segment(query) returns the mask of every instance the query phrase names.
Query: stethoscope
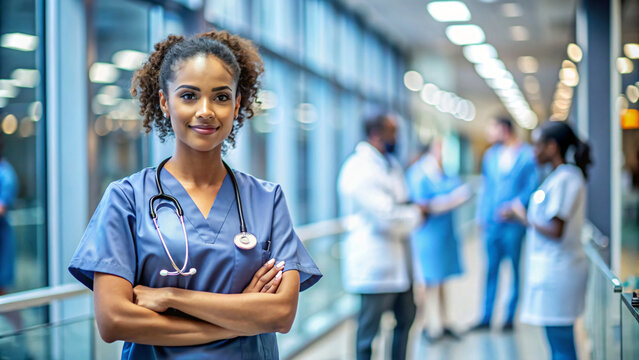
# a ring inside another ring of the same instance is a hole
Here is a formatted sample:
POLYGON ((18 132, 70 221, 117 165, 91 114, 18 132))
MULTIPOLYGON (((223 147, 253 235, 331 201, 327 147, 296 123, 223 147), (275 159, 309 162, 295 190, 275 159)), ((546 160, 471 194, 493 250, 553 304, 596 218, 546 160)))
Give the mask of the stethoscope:
MULTIPOLYGON (((196 274, 197 270, 193 267, 187 272, 185 272, 189 259, 189 247, 187 234, 184 221, 183 211, 178 201, 175 197, 164 193, 160 179, 160 173, 165 164, 171 157, 169 157, 161 162, 156 170, 155 179, 158 193, 149 199, 150 215, 153 221, 158 234, 166 253, 175 271, 170 271, 163 269, 159 272, 161 276, 176 275, 181 275, 186 276, 196 274), (182 226, 185 242, 185 258, 183 267, 179 268, 173 259, 160 230, 157 220, 157 206, 154 208, 154 202, 159 199, 163 199, 172 202, 176 208, 175 210, 182 226)), ((236 178, 231 168, 223 161, 224 166, 229 174, 234 190, 240 224, 240 231, 234 238, 234 244, 239 248, 243 250, 249 250, 255 247, 257 243, 256 237, 247 231, 243 213, 243 208, 236 178)))

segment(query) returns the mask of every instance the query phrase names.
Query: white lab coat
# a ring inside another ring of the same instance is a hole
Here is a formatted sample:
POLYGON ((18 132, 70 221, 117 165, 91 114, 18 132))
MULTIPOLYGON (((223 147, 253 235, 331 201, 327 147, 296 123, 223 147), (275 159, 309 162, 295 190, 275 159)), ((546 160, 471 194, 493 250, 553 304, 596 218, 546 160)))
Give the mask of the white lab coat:
POLYGON ((580 169, 573 165, 563 164, 554 170, 531 197, 528 213, 529 223, 541 223, 550 221, 555 216, 565 221, 564 230, 561 239, 550 239, 529 226, 527 233, 527 263, 524 292, 522 301, 521 322, 543 326, 557 326, 573 324, 584 308, 585 293, 588 274, 588 263, 581 240, 581 230, 584 222, 585 210, 585 181, 580 169))
POLYGON ((367 142, 361 142, 356 147, 355 151, 344 163, 338 181, 338 185, 341 204, 346 212, 355 215, 356 220, 345 239, 342 250, 344 287, 348 291, 354 293, 391 293, 407 291, 411 285, 411 270, 408 238, 411 232, 423 220, 418 206, 407 204, 409 196, 403 171, 399 163, 393 157, 385 157, 367 142))

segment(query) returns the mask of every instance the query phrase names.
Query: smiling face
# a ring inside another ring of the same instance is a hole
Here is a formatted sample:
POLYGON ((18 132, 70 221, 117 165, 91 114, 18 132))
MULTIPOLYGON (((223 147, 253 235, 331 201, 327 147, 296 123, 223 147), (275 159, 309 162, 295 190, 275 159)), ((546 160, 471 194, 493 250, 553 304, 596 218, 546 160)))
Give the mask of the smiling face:
POLYGON ((226 64, 213 55, 197 55, 180 62, 175 66, 172 79, 167 82, 166 89, 160 91, 160 105, 165 115, 170 117, 172 128, 176 138, 176 151, 221 152, 222 145, 233 129, 234 120, 238 115, 240 104, 240 96, 236 95, 237 87, 234 74, 226 64))

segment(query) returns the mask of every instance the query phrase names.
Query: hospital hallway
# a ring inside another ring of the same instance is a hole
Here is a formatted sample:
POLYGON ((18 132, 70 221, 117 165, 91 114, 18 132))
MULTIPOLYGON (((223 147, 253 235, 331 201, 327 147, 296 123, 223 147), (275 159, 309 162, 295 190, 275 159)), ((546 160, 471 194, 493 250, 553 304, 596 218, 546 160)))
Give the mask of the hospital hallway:
MULTIPOLYGON (((545 358, 549 355, 542 328, 516 323, 514 331, 503 331, 499 328, 503 318, 503 311, 496 311, 494 319, 495 325, 493 329, 467 332, 469 328, 477 322, 485 273, 485 257, 476 255, 484 253, 477 238, 470 236, 464 244, 464 262, 466 266, 465 274, 451 281, 449 291, 452 295, 448 307, 452 322, 456 325, 454 329, 461 335, 461 340, 445 337, 434 342, 422 338, 417 322, 414 326, 410 341, 408 359, 451 360, 473 359, 482 360, 537 360, 545 358)), ((295 360, 343 360, 355 358, 355 336, 357 324, 355 318, 350 318, 318 341, 290 359, 295 360)), ((380 333, 374 344, 374 360, 389 359, 392 333, 394 322, 392 314, 388 313, 383 317, 380 333)), ((504 308, 509 295, 508 286, 511 280, 511 265, 507 262, 503 262, 497 298, 497 309, 504 308)), ((577 333, 577 343, 580 359, 590 359, 587 349, 590 345, 582 327, 577 333)), ((431 320, 433 331, 437 331, 438 324, 431 320)), ((436 318, 431 310, 430 319, 436 318)))
POLYGON ((639 0, 0 0, 0 360, 223 359, 266 360, 515 360, 639 360, 639 0))

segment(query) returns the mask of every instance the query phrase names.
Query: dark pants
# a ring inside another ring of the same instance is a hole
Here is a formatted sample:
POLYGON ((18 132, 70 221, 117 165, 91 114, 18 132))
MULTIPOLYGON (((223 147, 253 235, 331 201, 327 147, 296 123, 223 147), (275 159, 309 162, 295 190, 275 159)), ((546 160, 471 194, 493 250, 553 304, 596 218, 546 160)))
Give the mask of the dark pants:
POLYGON ((525 231, 521 226, 512 225, 508 224, 499 226, 491 225, 487 227, 485 234, 485 242, 487 254, 487 270, 485 296, 484 311, 483 317, 481 321, 482 324, 489 324, 493 314, 494 305, 496 298, 497 285, 499 274, 499 268, 502 261, 507 258, 510 260, 513 270, 513 281, 511 289, 511 298, 508 307, 505 322, 512 323, 515 315, 519 296, 519 268, 522 243, 525 231))
POLYGON ((414 320, 416 312, 416 308, 413 297, 413 293, 412 289, 402 293, 361 294, 361 307, 358 319, 358 326, 356 344, 357 360, 369 360, 371 357, 373 340, 379 330, 380 322, 382 315, 385 311, 393 311, 396 319, 396 326, 394 330, 392 348, 392 360, 405 360, 406 354, 409 331, 414 320))
POLYGON ((577 359, 574 341, 573 324, 568 326, 545 326, 548 341, 550 346, 551 358, 553 360, 575 360, 577 359))

